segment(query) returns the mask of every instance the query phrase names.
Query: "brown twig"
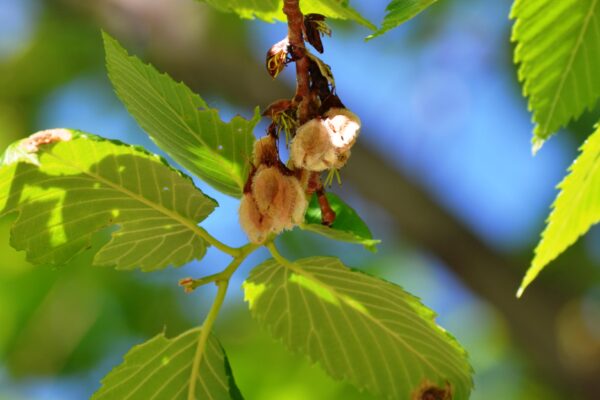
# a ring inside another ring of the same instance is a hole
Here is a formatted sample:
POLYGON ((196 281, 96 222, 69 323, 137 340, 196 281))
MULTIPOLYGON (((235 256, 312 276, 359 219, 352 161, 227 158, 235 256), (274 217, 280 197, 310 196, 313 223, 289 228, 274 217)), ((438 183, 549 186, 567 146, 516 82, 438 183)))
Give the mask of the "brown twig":
POLYGON ((316 191, 317 197, 321 211, 321 224, 328 226, 332 226, 335 221, 337 215, 333 209, 332 209, 330 204, 326 196, 324 188, 322 187, 316 191))
POLYGON ((328 226, 332 226, 335 221, 336 217, 336 213, 331 207, 325 193, 325 189, 321 181, 320 173, 316 172, 312 172, 308 179, 308 184, 307 193, 310 195, 316 193, 318 202, 321 210, 321 220, 322 224, 328 226))
MULTIPOLYGON (((300 126, 314 117, 313 112, 316 108, 313 103, 314 99, 310 87, 310 71, 311 63, 309 59, 306 55, 306 48, 303 34, 304 18, 299 5, 299 0, 284 0, 283 11, 287 18, 288 22, 288 37, 290 48, 296 67, 296 77, 297 83, 294 101, 298 106, 298 122, 300 126)), ((318 175, 314 173, 312 178, 319 184, 315 191, 316 191, 319 203, 322 213, 322 224, 331 226, 335 220, 336 214, 332 209, 325 194, 325 191, 318 175)))
POLYGON ((306 49, 303 35, 304 17, 300 9, 299 0, 284 0, 283 11, 288 20, 288 36, 293 60, 295 60, 297 81, 296 94, 294 100, 298 105, 298 119, 300 125, 311 119, 310 111, 311 107, 310 83, 309 74, 310 62, 306 55, 306 49))

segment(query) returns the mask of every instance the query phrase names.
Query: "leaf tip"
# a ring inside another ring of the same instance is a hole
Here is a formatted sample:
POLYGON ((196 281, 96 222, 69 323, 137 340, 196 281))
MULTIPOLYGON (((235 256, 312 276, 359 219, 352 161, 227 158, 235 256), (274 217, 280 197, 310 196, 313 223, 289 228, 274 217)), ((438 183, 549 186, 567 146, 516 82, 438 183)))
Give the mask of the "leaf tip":
POLYGON ((525 291, 537 276, 539 272, 535 271, 534 273, 531 269, 529 270, 528 270, 522 281, 520 286, 516 293, 516 297, 517 299, 521 299, 525 291))
POLYGON ((538 152, 543 146, 546 140, 539 137, 537 137, 537 136, 532 139, 532 147, 531 152, 532 150, 532 156, 536 156, 536 155, 538 152))
POLYGON ((524 294, 525 288, 526 287, 522 286, 517 290, 516 295, 516 297, 517 299, 521 299, 523 294, 524 294))

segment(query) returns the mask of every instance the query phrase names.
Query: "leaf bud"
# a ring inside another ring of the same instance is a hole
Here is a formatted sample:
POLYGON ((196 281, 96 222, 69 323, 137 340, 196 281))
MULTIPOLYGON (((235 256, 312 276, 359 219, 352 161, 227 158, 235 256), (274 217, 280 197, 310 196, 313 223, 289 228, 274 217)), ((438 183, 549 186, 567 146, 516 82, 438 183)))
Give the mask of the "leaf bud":
POLYGON ((266 60, 266 67, 268 72, 272 78, 276 78, 283 70, 289 62, 289 40, 286 36, 286 38, 272 46, 267 53, 266 60))

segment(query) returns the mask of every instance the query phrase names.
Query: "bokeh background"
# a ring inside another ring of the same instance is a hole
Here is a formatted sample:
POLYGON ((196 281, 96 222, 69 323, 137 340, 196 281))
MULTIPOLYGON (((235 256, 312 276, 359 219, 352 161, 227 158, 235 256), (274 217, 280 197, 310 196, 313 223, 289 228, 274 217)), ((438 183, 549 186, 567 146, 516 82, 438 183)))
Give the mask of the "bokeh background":
MULTIPOLYGON (((280 242, 290 258, 319 254, 340 256, 348 265, 381 275, 415 294, 439 314, 438 322, 455 335, 469 352, 476 373, 473 399, 597 399, 600 387, 600 229, 593 230, 546 270, 521 301, 514 294, 528 264, 559 182, 600 112, 590 112, 546 144, 535 158, 530 153, 531 122, 511 60, 509 0, 443 0, 404 26, 368 43, 364 27, 333 22, 334 36, 326 40, 324 60, 333 67, 340 96, 363 119, 363 132, 350 164, 342 171, 343 186, 332 188, 361 213, 376 237, 384 240, 377 254, 301 232, 286 233, 280 242)), ((115 97, 105 72, 100 30, 107 30, 133 52, 192 87, 227 119, 238 113, 249 117, 255 105, 264 107, 277 98, 292 96, 293 71, 273 82, 263 68, 265 50, 285 35, 285 25, 241 20, 234 15, 219 13, 193 0, 0 0, 0 148, 37 130, 53 127, 76 128, 156 149, 115 97)), ((200 323, 215 293, 209 287, 185 296, 176 284, 181 277, 204 275, 223 267, 228 259, 212 249, 202 262, 149 275, 90 267, 91 251, 60 268, 34 267, 8 245, 11 217, 0 219, 0 399, 87 399, 99 386, 99 379, 118 363, 128 348, 164 330, 171 336, 200 323)), ((288 354, 251 320, 239 288, 248 269, 267 256, 259 252, 238 272, 216 329, 228 353, 239 387, 249 400, 370 399, 347 384, 334 382, 300 356, 288 354)), ((200 188, 220 202, 220 209, 206 221, 206 228, 231 245, 244 244, 244 236, 237 225, 236 203, 198 181, 200 188)), ((352 1, 372 21, 381 22, 387 1, 352 1)), ((107 233, 98 236, 96 246, 106 240, 107 233)))

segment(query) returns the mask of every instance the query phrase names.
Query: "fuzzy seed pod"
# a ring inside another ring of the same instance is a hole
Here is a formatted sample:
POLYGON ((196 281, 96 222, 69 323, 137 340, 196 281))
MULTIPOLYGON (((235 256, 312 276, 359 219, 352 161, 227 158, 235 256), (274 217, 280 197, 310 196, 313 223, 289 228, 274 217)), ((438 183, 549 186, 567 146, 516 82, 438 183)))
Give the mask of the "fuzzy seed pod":
POLYGON ((349 150, 356 141, 360 132, 361 124, 360 119, 353 113, 347 109, 343 108, 331 108, 325 115, 324 124, 328 126, 332 143, 339 153, 343 153, 349 150))
POLYGON ((306 197, 298 179, 294 176, 285 176, 277 167, 263 167, 258 170, 254 178, 252 186, 252 192, 259 211, 264 214, 272 218, 274 222, 274 233, 278 233, 285 229, 290 229, 297 224, 302 222, 307 205, 306 197))
POLYGON ((247 193, 243 195, 240 203, 239 214, 239 219, 241 227, 246 233, 251 242, 258 244, 265 242, 273 227, 273 219, 270 217, 259 212, 257 205, 251 193, 247 193))
POLYGON ((271 233, 277 234, 286 229, 290 229, 303 221, 308 204, 306 197, 298 179, 294 176, 286 176, 276 167, 268 167, 263 165, 259 167, 254 176, 251 187, 251 192, 244 195, 240 208, 240 222, 251 241, 258 244, 263 243, 271 233))
POLYGON ((321 119, 312 119, 301 126, 297 129, 296 134, 291 144, 290 153, 290 159, 296 168, 301 168, 313 171, 322 171, 331 168, 331 162, 335 160, 335 151, 332 145, 328 130, 321 119))
POLYGON ((350 150, 357 138, 360 131, 360 121, 358 117, 347 109, 339 108, 332 108, 325 114, 323 119, 316 118, 299 127, 291 146, 291 153, 290 157, 295 167, 318 172, 333 168, 338 169, 344 166, 350 155, 350 150))

